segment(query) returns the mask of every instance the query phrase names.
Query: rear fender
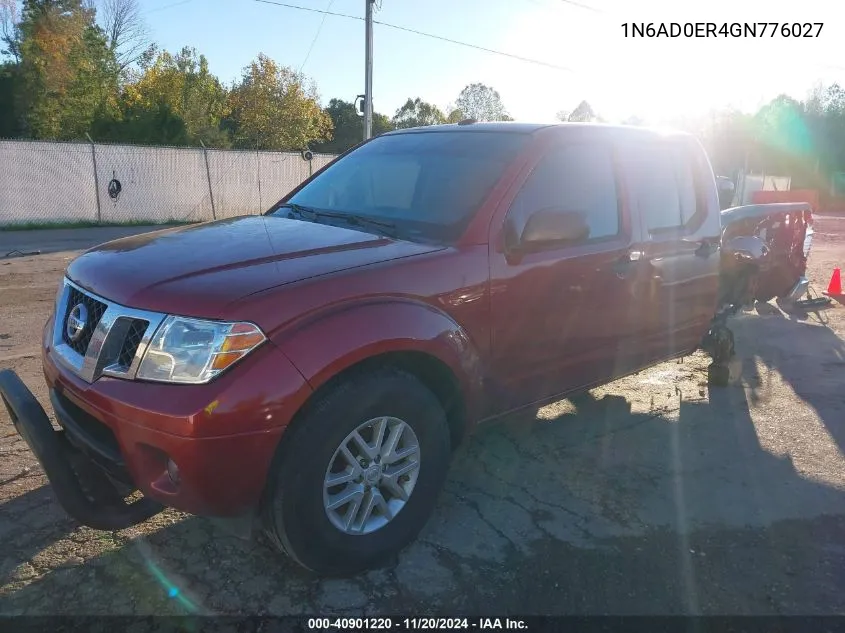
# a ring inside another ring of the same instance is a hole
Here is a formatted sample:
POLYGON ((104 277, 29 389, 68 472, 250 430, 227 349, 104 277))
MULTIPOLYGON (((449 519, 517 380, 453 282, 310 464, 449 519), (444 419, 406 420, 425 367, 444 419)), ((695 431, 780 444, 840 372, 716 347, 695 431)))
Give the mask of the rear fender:
POLYGON ((341 307, 313 318, 293 329, 288 329, 274 336, 273 341, 298 369, 312 388, 316 390, 342 371, 370 358, 397 352, 419 352, 433 357, 445 364, 453 373, 464 396, 466 420, 477 419, 483 383, 482 362, 476 347, 464 329, 446 314, 427 304, 411 300, 389 300, 341 307))

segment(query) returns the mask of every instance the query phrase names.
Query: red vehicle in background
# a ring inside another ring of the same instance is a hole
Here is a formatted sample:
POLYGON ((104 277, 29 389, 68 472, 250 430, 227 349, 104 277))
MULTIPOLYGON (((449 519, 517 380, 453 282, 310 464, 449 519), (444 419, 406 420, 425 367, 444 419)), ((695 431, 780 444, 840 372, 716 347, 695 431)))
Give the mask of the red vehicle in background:
POLYGON ((519 409, 536 407, 706 346, 715 358, 710 375, 722 383, 732 348, 726 317, 751 297, 799 293, 809 246, 810 212, 806 205, 767 205, 721 212, 716 181, 705 152, 693 137, 641 129, 587 124, 541 125, 468 123, 387 133, 353 149, 303 183, 263 216, 224 220, 117 240, 86 252, 69 264, 43 335, 43 366, 59 431, 14 371, 0 372, 0 393, 15 425, 43 466, 60 503, 71 516, 96 529, 115 529, 138 523, 167 506, 202 515, 249 519, 300 564, 321 573, 346 573, 376 565, 414 539, 430 515, 446 477, 451 451, 476 425, 519 409))

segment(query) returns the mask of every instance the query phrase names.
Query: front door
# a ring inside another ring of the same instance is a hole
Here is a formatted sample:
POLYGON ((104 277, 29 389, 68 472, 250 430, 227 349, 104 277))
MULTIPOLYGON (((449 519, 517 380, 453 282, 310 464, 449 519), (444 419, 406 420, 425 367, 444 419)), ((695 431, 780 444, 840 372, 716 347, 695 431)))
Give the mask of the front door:
POLYGON ((492 374, 497 412, 537 402, 627 372, 635 355, 620 352, 619 339, 634 336, 638 325, 633 286, 637 265, 629 218, 620 184, 614 148, 608 143, 556 141, 535 164, 511 204, 503 225, 519 236, 532 212, 551 208, 582 213, 591 229, 588 238, 580 243, 551 246, 547 249, 514 256, 505 249, 491 245, 492 374))

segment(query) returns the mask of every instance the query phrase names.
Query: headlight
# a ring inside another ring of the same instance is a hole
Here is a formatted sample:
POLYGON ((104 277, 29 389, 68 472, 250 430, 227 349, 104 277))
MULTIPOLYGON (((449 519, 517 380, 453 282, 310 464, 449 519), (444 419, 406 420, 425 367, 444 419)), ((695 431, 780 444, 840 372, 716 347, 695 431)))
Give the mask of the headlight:
POLYGON ((234 323, 202 320, 168 315, 155 333, 144 355, 137 374, 137 379, 165 382, 199 384, 207 382, 244 357, 267 339, 255 324, 243 322, 234 323))

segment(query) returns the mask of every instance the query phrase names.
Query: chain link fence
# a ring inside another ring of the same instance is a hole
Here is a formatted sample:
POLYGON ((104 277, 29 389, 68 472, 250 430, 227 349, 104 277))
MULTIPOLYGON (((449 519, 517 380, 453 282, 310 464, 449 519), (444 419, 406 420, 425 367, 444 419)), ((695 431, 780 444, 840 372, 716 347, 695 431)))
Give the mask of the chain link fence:
POLYGON ((263 212, 313 173, 334 159, 335 155, 315 154, 308 161, 300 153, 141 146, 89 143, 0 140, 0 226, 81 223, 153 223, 202 221, 263 212))

